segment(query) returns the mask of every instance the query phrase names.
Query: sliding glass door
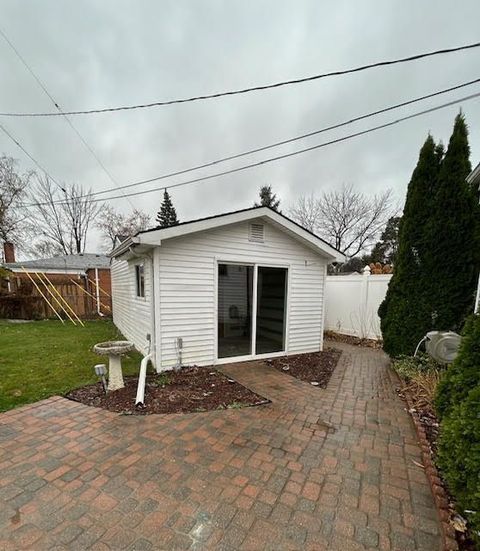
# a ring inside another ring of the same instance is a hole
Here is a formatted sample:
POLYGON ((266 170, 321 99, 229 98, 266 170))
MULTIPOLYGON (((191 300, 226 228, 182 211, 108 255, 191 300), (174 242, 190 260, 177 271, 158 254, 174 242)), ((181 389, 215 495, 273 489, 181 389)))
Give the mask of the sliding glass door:
POLYGON ((247 357, 285 351, 285 341, 287 286, 287 276, 288 272, 286 268, 220 263, 218 267, 218 314, 217 325, 218 359, 234 357, 247 357))
POLYGON ((229 264, 218 264, 218 358, 241 356, 247 356, 251 354, 252 346, 252 315, 254 266, 229 264))
POLYGON ((256 323, 256 348, 255 352, 257 355, 284 351, 285 345, 286 290, 287 276, 287 269, 281 268, 259 266, 257 278, 257 300, 256 323))

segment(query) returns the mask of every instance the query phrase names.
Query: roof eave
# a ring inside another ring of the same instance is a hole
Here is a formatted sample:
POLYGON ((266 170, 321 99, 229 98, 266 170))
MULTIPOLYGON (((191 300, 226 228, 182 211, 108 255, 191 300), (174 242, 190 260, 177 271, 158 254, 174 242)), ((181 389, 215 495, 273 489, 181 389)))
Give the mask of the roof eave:
POLYGON ((257 218, 263 218, 277 224, 282 227, 284 231, 288 231, 295 238, 301 241, 332 262, 346 262, 346 257, 319 237, 310 232, 284 215, 279 213, 267 207, 251 209, 239 211, 230 214, 207 218, 187 224, 158 229, 153 231, 139 232, 136 236, 141 244, 153 246, 160 246, 162 241, 165 240, 217 228, 223 226, 248 221, 257 218))
POLYGON ((480 162, 472 171, 467 177, 467 182, 470 184, 476 184, 480 187, 480 162))
POLYGON ((156 245, 160 244, 159 242, 155 244, 145 243, 137 236, 132 236, 125 240, 108 255, 111 258, 127 260, 144 256, 156 245))
POLYGON ((120 256, 126 252, 131 247, 140 242, 138 237, 129 237, 123 241, 108 254, 107 256, 111 258, 116 258, 120 256))
POLYGON ((322 239, 307 230, 285 216, 277 213, 268 209, 269 214, 269 218, 283 227, 289 229, 294 235, 308 246, 312 247, 317 250, 317 252, 332 262, 346 262, 346 256, 342 253, 331 246, 322 239))

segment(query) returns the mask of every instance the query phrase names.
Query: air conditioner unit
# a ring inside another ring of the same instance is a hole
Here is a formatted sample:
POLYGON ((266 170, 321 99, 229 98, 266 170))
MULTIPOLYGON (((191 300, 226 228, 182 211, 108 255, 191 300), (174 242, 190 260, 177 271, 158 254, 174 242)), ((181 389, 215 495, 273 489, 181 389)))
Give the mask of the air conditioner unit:
POLYGON ((453 362, 457 355, 461 340, 461 336, 455 332, 449 331, 430 331, 425 337, 425 345, 427 353, 437 361, 441 363, 449 363, 453 362))

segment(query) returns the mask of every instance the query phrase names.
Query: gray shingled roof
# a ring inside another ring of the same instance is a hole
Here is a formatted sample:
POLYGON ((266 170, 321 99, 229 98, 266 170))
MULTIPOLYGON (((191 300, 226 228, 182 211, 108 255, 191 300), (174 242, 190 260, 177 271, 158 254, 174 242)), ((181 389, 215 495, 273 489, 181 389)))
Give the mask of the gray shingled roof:
POLYGON ((76 255, 61 255, 49 258, 26 261, 11 263, 5 263, 3 267, 10 268, 20 268, 22 267, 34 269, 49 269, 53 270, 57 269, 60 271, 67 269, 84 270, 91 268, 110 268, 110 259, 106 255, 91 253, 85 253, 76 255))

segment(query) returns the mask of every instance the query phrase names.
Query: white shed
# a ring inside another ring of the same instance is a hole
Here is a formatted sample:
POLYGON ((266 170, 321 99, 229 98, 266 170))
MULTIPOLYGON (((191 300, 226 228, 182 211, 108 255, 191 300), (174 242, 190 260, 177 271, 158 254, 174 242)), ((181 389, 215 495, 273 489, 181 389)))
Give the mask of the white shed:
POLYGON ((323 345, 324 307, 324 290, 328 263, 345 260, 343 255, 319 238, 283 215, 265 207, 257 207, 183 223, 167 228, 143 231, 119 244, 111 254, 113 321, 123 334, 143 353, 147 350, 150 337, 157 371, 170 369, 176 365, 207 365, 321 350, 323 345))

